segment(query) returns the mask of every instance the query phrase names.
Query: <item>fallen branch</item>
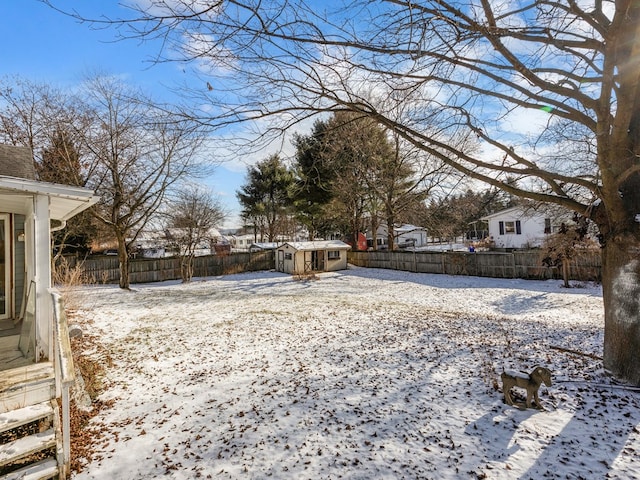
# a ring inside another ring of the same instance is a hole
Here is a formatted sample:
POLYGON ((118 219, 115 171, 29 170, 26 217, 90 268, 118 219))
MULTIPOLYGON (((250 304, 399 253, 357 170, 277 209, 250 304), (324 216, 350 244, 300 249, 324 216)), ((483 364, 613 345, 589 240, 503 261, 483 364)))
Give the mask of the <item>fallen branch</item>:
POLYGON ((584 380, 555 380, 554 378, 554 383, 580 383, 586 385, 590 387, 602 389, 619 389, 636 392, 640 392, 640 387, 630 386, 631 385, 608 384, 591 383, 584 380))
POLYGON ((564 347, 555 346, 551 345, 550 348, 561 351, 563 352, 586 357, 593 359, 602 361, 602 357, 598 356, 598 355, 582 352, 576 350, 564 348, 564 347))

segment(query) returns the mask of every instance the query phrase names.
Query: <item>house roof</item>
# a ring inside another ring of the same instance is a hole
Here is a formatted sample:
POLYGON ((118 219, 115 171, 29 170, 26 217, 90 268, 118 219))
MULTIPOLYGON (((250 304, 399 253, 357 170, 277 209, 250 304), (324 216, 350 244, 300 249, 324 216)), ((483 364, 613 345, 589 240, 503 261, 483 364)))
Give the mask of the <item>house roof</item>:
POLYGON ((0 202, 4 211, 25 214, 29 212, 29 205, 34 194, 41 194, 49 196, 49 204, 50 218, 54 220, 65 221, 99 201, 99 197, 95 196, 93 191, 85 188, 62 185, 0 175, 0 202))
MULTIPOLYGON (((489 220, 494 218, 508 216, 510 215, 519 217, 524 216, 524 210, 520 207, 513 207, 503 210, 481 217, 480 220, 489 220)), ((525 215, 530 217, 535 215, 525 215)))
POLYGON ((280 248, 288 245, 298 251, 330 250, 347 250, 351 248, 351 246, 339 240, 327 240, 325 241, 317 241, 295 242, 287 242, 283 244, 280 248))
POLYGON ((265 250, 275 250, 280 244, 277 242, 255 242, 250 245, 250 248, 255 248, 265 250))
POLYGON ((0 144, 0 175, 26 179, 35 180, 35 167, 31 150, 26 147, 22 147, 0 144))
MULTIPOLYGON (((190 233, 188 228, 183 228, 171 227, 173 228, 168 228, 163 232, 165 237, 170 238, 175 238, 180 237, 186 233, 190 233)), ((211 227, 205 232, 199 232, 203 239, 225 238, 220 232, 217 228, 211 227)))
POLYGON ((30 148, 0 144, 0 201, 3 211, 27 214, 34 194, 43 194, 49 196, 49 207, 51 220, 65 221, 97 202, 98 200, 93 191, 83 188, 36 181, 35 168, 30 148))
POLYGON ((393 228, 395 229, 394 230, 397 234, 401 234, 410 233, 416 231, 425 231, 427 230, 423 227, 418 226, 410 224, 404 224, 393 228))
POLYGON ((552 223, 557 224, 561 222, 571 220, 572 216, 571 211, 563 207, 556 205, 546 205, 536 208, 529 208, 525 206, 517 206, 490 214, 479 219, 485 221, 497 218, 507 218, 528 220, 535 218, 547 218, 551 219, 552 223))

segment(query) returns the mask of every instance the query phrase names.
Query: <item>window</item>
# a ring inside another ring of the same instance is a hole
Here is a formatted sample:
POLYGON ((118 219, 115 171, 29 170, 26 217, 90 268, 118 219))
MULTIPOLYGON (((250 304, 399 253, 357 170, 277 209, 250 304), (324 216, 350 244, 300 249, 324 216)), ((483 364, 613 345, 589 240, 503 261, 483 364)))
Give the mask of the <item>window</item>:
POLYGON ((328 251, 328 259, 331 260, 340 259, 340 251, 328 251))
POLYGON ((505 221, 505 234, 514 234, 515 232, 515 222, 511 221, 507 221, 506 223, 505 221))
POLYGON ((286 261, 287 260, 292 260, 292 253, 285 253, 284 257, 286 261))
POLYGON ((544 233, 546 234, 550 234, 552 232, 551 219, 549 218, 545 218, 544 221, 544 225, 545 225, 544 229, 544 233))
POLYGON ((511 234, 516 234, 521 235, 521 223, 519 219, 515 221, 499 221, 499 231, 500 235, 511 234))

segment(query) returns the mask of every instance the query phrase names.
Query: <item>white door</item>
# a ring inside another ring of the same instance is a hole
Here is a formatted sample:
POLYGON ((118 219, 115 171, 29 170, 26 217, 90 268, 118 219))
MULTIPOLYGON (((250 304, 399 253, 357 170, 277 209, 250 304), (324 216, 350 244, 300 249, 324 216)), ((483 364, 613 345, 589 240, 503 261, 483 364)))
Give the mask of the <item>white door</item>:
POLYGON ((9 301, 11 296, 11 290, 10 273, 11 269, 10 252, 10 246, 9 215, 5 214, 0 214, 0 319, 8 318, 11 311, 11 306, 9 301))

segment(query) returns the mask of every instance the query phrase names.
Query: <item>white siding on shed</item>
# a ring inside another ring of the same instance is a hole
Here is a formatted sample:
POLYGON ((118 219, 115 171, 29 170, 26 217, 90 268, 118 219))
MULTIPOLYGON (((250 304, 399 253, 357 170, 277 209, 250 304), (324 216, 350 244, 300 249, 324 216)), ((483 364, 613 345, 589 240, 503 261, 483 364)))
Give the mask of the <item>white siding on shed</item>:
POLYGON ((333 271, 347 269, 347 252, 351 247, 346 243, 336 240, 329 241, 291 242, 285 243, 279 247, 276 252, 276 270, 286 273, 297 274, 318 271, 333 271))

